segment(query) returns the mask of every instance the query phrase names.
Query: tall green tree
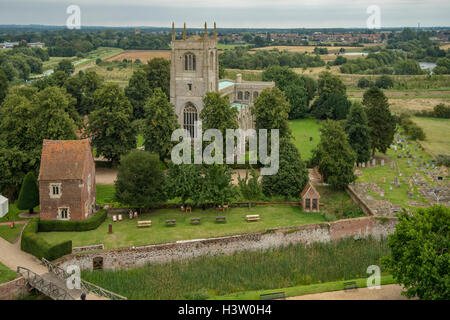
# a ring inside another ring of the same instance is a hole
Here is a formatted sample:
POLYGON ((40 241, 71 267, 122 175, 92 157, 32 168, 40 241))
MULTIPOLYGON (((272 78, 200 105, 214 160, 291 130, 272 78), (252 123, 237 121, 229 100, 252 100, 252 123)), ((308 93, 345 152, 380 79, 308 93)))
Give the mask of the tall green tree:
POLYGON ((238 127, 237 117, 238 111, 237 109, 231 106, 227 97, 221 97, 220 93, 216 92, 207 92, 203 100, 204 107, 200 113, 200 117, 202 120, 202 125, 203 131, 210 129, 218 129, 222 134, 225 138, 226 129, 237 129, 238 127))
POLYGON ((131 105, 121 89, 116 84, 109 84, 97 90, 94 95, 94 101, 96 108, 89 116, 87 130, 87 134, 92 135, 92 143, 97 151, 97 155, 101 155, 114 163, 118 162, 121 156, 128 153, 132 149, 136 147, 136 133, 134 128, 131 123, 132 119, 132 109, 131 105))
POLYGON ((276 87, 264 89, 256 100, 253 107, 250 108, 255 118, 255 124, 256 130, 263 129, 279 129, 280 138, 285 137, 291 137, 292 134, 288 122, 290 107, 290 105, 282 91, 279 88, 276 87))
POLYGON ((291 106, 289 114, 289 119, 294 119, 303 118, 308 111, 310 97, 305 79, 297 74, 291 69, 289 67, 271 66, 263 71, 262 77, 263 81, 274 81, 277 87, 281 89, 285 94, 291 106))
POLYGON ((320 95, 325 94, 329 94, 332 92, 337 92, 341 94, 341 95, 345 95, 346 93, 346 87, 345 85, 339 77, 327 71, 324 71, 319 74, 318 85, 318 94, 320 95))
POLYGON ((172 132, 179 127, 177 116, 175 114, 173 105, 168 101, 167 97, 161 89, 162 88, 157 88, 153 91, 153 95, 148 99, 144 107, 146 116, 142 132, 145 140, 145 150, 159 155, 161 160, 162 160, 170 155, 171 149, 174 143, 171 140, 172 132))
POLYGON ((235 195, 234 187, 231 184, 232 175, 231 171, 229 167, 225 165, 213 164, 204 167, 203 172, 205 185, 204 190, 201 195, 201 202, 206 203, 210 203, 222 205, 225 204, 230 203, 235 195))
POLYGON ((133 118, 136 119, 145 118, 145 110, 144 106, 147 99, 151 96, 152 92, 152 88, 150 88, 150 84, 147 78, 147 74, 144 70, 140 69, 140 70, 135 71, 129 81, 128 85, 125 89, 125 93, 133 107, 133 118))
POLYGON ((369 129, 367 116, 360 102, 356 102, 351 105, 350 111, 345 124, 345 130, 348 135, 349 142, 352 148, 357 154, 357 163, 369 161, 371 155, 370 134, 370 129, 369 129))
POLYGON ((165 178, 160 161, 158 156, 145 151, 133 150, 128 154, 121 157, 120 165, 118 171, 117 179, 115 182, 115 199, 119 202, 134 207, 148 209, 166 201, 165 178))
POLYGON ((288 138, 280 139, 279 154, 279 168, 277 173, 273 175, 264 175, 262 179, 262 189, 265 196, 273 196, 280 195, 287 198, 292 197, 296 198, 299 197, 301 192, 309 180, 308 176, 308 172, 305 164, 302 160, 300 154, 294 144, 288 138))
POLYGON ((183 164, 177 165, 169 162, 167 173, 167 193, 169 198, 172 199, 176 197, 180 197, 183 204, 185 204, 190 200, 194 206, 200 204, 201 196, 204 191, 205 180, 204 182, 202 165, 192 164, 183 164))
POLYGON ((246 170, 246 174, 244 178, 241 178, 238 174, 238 183, 240 191, 242 195, 245 199, 249 201, 249 210, 251 209, 251 205, 252 201, 260 200, 263 194, 262 191, 262 186, 259 180, 259 175, 257 171, 253 168, 251 168, 249 176, 249 170, 246 170))
POLYGON ((345 189, 349 183, 355 181, 356 177, 353 172, 354 164, 356 160, 356 154, 352 149, 348 141, 348 137, 339 122, 332 120, 327 120, 320 129, 321 135, 320 141, 317 147, 313 152, 313 163, 318 165, 318 170, 323 176, 324 181, 329 184, 333 189, 345 189))
POLYGON ((23 210, 29 210, 29 213, 32 214, 35 206, 39 205, 39 191, 37 181, 35 176, 33 172, 28 172, 25 176, 21 187, 17 204, 18 209, 23 210))
POLYGON ((425 209, 419 208, 413 215, 403 211, 399 216, 395 232, 389 236, 388 243, 390 250, 390 255, 382 260, 384 264, 397 282, 403 285, 406 290, 405 295, 409 298, 417 297, 421 299, 432 300, 450 300, 450 277, 449 270, 450 254, 448 250, 450 243, 450 210, 447 206, 435 206, 425 209))
POLYGON ((8 89, 9 84, 8 83, 8 79, 6 75, 2 69, 0 67, 0 108, 3 101, 6 96, 8 89))
POLYGON ((375 150, 385 153, 393 141, 396 128, 396 122, 395 117, 391 114, 387 97, 384 94, 381 89, 375 87, 371 87, 364 93, 362 102, 365 107, 365 111, 368 118, 368 124, 370 128, 370 132, 372 152, 373 156, 375 154, 375 150))
POLYGON ((62 71, 68 75, 69 77, 74 72, 75 68, 71 60, 67 59, 64 59, 60 61, 55 69, 55 73, 57 71, 62 71))
POLYGON ((153 90, 158 87, 162 89, 168 98, 170 95, 170 61, 163 58, 154 58, 147 63, 144 67, 144 69, 147 74, 147 79, 149 83, 149 87, 153 90))
POLYGON ((346 96, 336 91, 327 94, 323 94, 318 97, 314 102, 311 108, 311 112, 315 118, 320 119, 328 119, 341 120, 345 119, 350 109, 351 103, 346 96))

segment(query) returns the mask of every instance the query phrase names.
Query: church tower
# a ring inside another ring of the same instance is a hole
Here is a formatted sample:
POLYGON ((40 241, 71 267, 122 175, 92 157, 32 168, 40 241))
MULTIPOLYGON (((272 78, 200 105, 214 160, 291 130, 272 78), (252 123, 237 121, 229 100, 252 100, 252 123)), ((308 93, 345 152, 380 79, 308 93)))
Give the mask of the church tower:
POLYGON ((172 24, 171 59, 170 88, 170 101, 174 106, 181 127, 186 129, 190 132, 191 136, 195 135, 194 121, 199 120, 199 114, 203 108, 203 104, 202 100, 207 92, 217 92, 219 79, 218 74, 219 69, 217 47, 217 35, 215 23, 213 38, 208 36, 207 26, 205 22, 205 27, 202 36, 198 35, 194 35, 188 38, 186 34, 186 24, 184 24, 183 38, 176 41, 174 24, 172 24))

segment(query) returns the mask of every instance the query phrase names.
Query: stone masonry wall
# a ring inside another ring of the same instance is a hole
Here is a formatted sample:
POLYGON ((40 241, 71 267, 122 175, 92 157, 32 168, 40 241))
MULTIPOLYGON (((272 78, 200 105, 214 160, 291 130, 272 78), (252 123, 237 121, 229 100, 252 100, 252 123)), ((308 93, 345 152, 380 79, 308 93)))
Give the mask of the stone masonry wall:
POLYGON ((21 277, 2 284, 0 284, 0 300, 13 300, 21 296, 24 296, 29 294, 25 281, 26 280, 22 277, 21 277))
POLYGON ((361 218, 342 220, 330 223, 324 223, 276 229, 272 229, 262 233, 254 233, 217 238, 186 241, 111 250, 100 252, 87 252, 68 255, 59 259, 55 263, 63 267, 73 264, 79 265, 82 270, 92 270, 94 258, 103 258, 103 269, 133 268, 154 263, 164 263, 173 260, 189 259, 205 255, 230 254, 245 250, 253 250, 274 248, 289 244, 304 243, 309 244, 315 242, 326 242, 343 238, 352 237, 358 238, 372 236, 378 239, 385 237, 389 234, 394 232, 397 218, 390 218, 365 217, 361 218))

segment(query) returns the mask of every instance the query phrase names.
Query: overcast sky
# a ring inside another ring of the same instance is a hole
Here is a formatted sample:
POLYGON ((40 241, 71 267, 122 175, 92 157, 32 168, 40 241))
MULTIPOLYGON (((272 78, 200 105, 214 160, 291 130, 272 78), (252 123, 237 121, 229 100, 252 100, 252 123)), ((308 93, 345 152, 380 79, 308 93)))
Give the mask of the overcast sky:
POLYGON ((368 16, 366 8, 371 5, 378 5, 381 10, 381 27, 401 27, 406 26, 415 27, 420 22, 420 26, 450 26, 450 0, 225 0, 83 0, 0 0, 0 24, 28 24, 65 25, 68 15, 65 10, 73 3, 81 8, 81 24, 85 26, 156 26, 169 27, 173 20, 179 28, 187 21, 188 27, 201 27, 206 20, 210 24, 216 20, 218 27, 306 28, 325 27, 365 27, 368 16))

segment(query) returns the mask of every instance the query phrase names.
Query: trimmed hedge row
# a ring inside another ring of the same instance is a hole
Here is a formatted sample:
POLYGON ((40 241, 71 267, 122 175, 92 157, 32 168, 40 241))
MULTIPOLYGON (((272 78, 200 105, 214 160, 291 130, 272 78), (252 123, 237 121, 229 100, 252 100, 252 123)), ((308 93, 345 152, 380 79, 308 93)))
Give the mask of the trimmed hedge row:
POLYGON ((38 230, 39 226, 39 218, 33 218, 24 229, 22 234, 21 243, 21 249, 26 252, 30 253, 40 259, 44 258, 51 261, 68 254, 72 253, 72 240, 62 242, 53 246, 43 239, 36 234, 38 230))
POLYGON ((105 220, 107 216, 106 210, 99 210, 95 215, 88 219, 79 221, 69 221, 53 220, 49 220, 39 221, 38 228, 39 232, 72 231, 87 231, 97 229, 105 220))

